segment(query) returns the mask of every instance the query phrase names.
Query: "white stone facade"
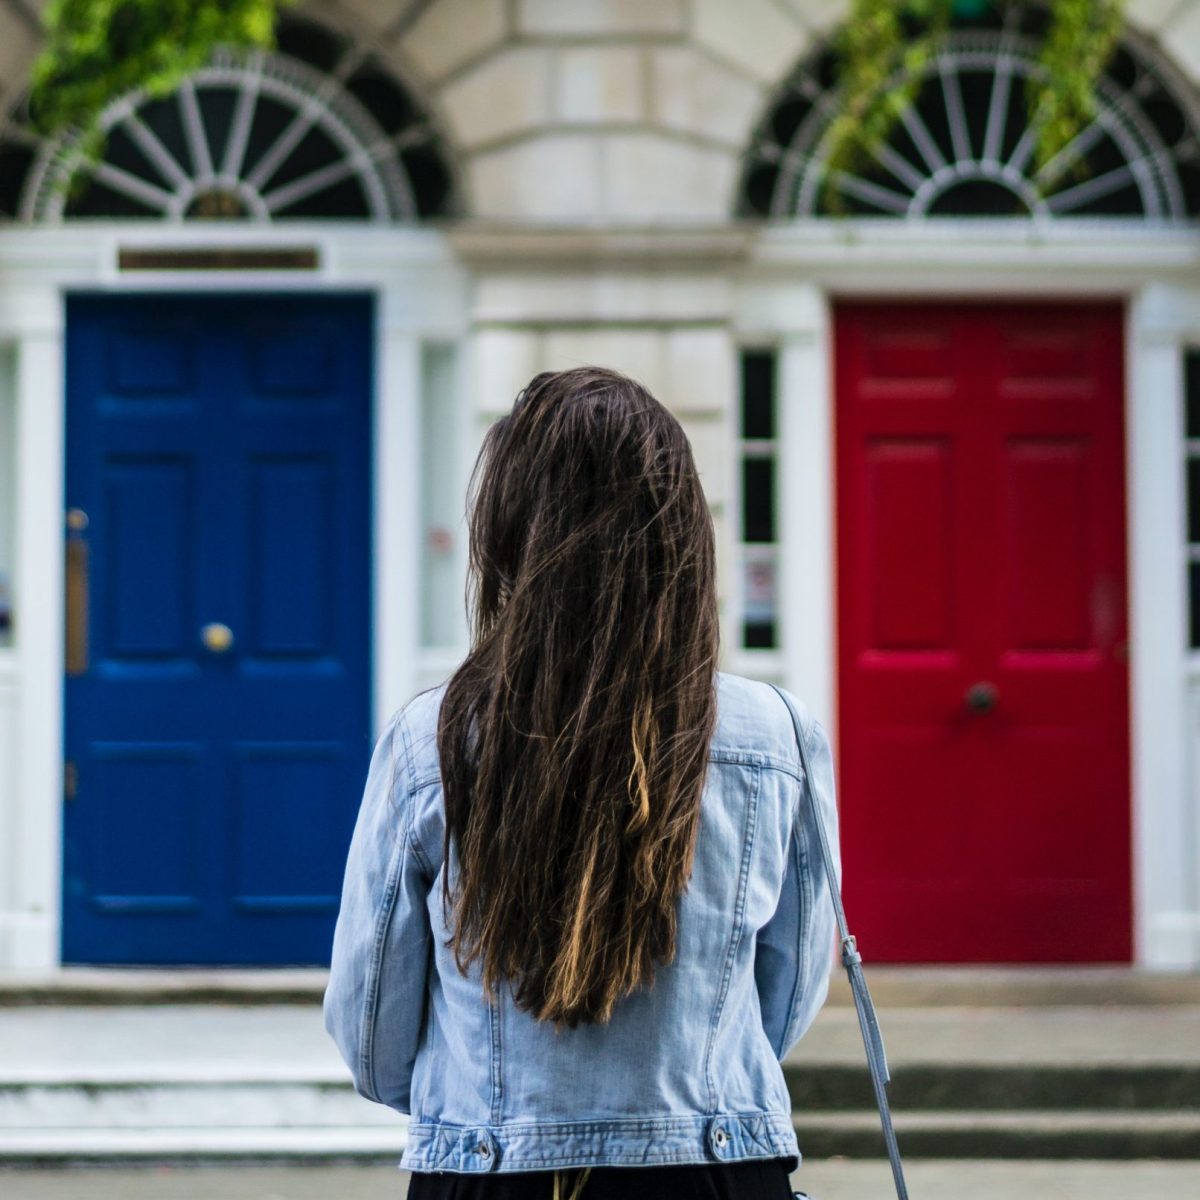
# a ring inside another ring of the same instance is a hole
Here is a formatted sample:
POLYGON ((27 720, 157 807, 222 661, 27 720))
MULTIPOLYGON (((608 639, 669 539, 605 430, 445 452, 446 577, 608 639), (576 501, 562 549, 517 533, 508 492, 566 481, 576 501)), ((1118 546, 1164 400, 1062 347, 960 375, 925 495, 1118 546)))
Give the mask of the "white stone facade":
MULTIPOLYGON (((834 726, 835 613, 832 541, 830 304, 840 295, 1120 295, 1128 301, 1128 458, 1137 962, 1162 967, 1200 967, 1200 657, 1188 651, 1180 565, 1184 534, 1181 353, 1200 342, 1200 243, 1191 229, 1095 234, 1079 229, 922 228, 907 222, 753 226, 733 219, 742 158, 775 86, 845 15, 847 0, 311 0, 296 9, 381 55, 435 120, 458 172, 460 214, 420 231, 311 223, 203 231, 204 240, 320 247, 322 268, 308 278, 187 273, 129 280, 117 268, 117 251, 127 243, 194 245, 196 227, 107 222, 93 229, 0 227, 0 346, 14 364, 6 381, 0 353, 0 404, 10 389, 17 420, 17 480, 0 482, 15 535, 16 606, 26 617, 14 646, 0 649, 0 969, 53 967, 58 961, 62 677, 61 632, 62 293, 69 288, 372 287, 383 299, 376 455, 386 487, 379 499, 375 712, 380 719, 416 688, 441 677, 462 647, 421 644, 411 580, 420 568, 421 532, 414 523, 420 434, 414 414, 422 342, 452 343, 460 353, 461 483, 484 430, 535 371, 597 360, 636 375, 679 414, 693 443, 717 524, 725 667, 787 682, 834 726), (784 525, 780 651, 738 651, 736 392, 739 346, 753 343, 779 348, 783 453, 781 511, 807 515, 784 525)), ((1200 0, 1129 0, 1130 27, 1200 90, 1200 0)), ((38 40, 36 0, 0 0, 0 108, 19 96, 38 40)))

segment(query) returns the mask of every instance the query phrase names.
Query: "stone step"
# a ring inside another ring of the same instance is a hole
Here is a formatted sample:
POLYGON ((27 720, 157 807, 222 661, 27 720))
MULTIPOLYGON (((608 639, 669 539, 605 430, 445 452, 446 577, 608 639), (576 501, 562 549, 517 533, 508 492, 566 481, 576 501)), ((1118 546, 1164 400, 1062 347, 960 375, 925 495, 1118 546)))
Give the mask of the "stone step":
MULTIPOLYGON (((0 1159, 12 1163, 268 1160, 392 1162, 402 1151, 405 1119, 356 1095, 315 1005, 236 1003, 0 1007, 0 1159)), ((1200 1159, 1200 1008, 1195 1005, 900 1009, 880 1012, 894 1081, 889 1088, 904 1153, 927 1157, 1200 1159)), ((784 1064, 804 1154, 876 1157, 883 1149, 855 1012, 828 1005, 784 1064)))
MULTIPOLYGON (((406 1141, 403 1117, 386 1124, 263 1125, 118 1127, 114 1128, 0 1128, 0 1163, 28 1166, 98 1162, 212 1162, 237 1159, 262 1162, 270 1160, 397 1162, 406 1141)), ((1200 1160, 1200 1113, 1116 1113, 1104 1111, 994 1113, 930 1112, 896 1114, 897 1137, 903 1154, 911 1157, 981 1159, 1200 1160)), ((884 1148, 876 1114, 864 1112, 797 1113, 794 1121, 800 1146, 807 1159, 883 1157, 884 1148)))
MULTIPOLYGON (((362 1101, 343 1073, 303 1071, 267 1066, 241 1073, 226 1068, 206 1070, 193 1064, 183 1067, 53 1076, 46 1072, 0 1072, 0 1129, 79 1129, 334 1126, 388 1126, 397 1118, 383 1107, 362 1101)), ((1034 1110, 1056 1110, 1066 1117, 1077 1111, 1152 1115, 1179 1111, 1200 1117, 1200 1068, 1158 1065, 1117 1067, 902 1065, 894 1068, 888 1092, 894 1112, 917 1119, 927 1112, 1018 1114, 1034 1110)), ((789 1064, 784 1068, 795 1112, 809 1116, 829 1113, 874 1112, 874 1100, 867 1070, 843 1064, 789 1064)))
POLYGON ((0 1163, 10 1167, 40 1167, 130 1163, 201 1164, 234 1161, 258 1164, 303 1160, 315 1164, 347 1162, 397 1164, 404 1147, 407 1132, 394 1122, 388 1126, 363 1125, 306 1127, 244 1126, 221 1128, 36 1129, 14 1130, 0 1128, 0 1163))
MULTIPOLYGON (((1200 1064, 1006 1064, 1002 1063, 893 1063, 888 1091, 890 1103, 898 1111, 1072 1109, 1145 1111, 1200 1108, 1200 1064)), ((870 1077, 865 1064, 788 1062, 783 1069, 796 1111, 873 1109, 875 1103, 870 1077)))
MULTIPOLYGON (((1042 1111, 972 1112, 950 1111, 893 1112, 900 1154, 919 1158, 1074 1159, 1109 1160, 1155 1159, 1200 1160, 1200 1111, 1137 1113, 1106 1110, 1042 1111)), ((793 1120, 803 1154, 819 1159, 832 1157, 871 1158, 886 1155, 878 1114, 858 1111, 797 1113, 793 1120)))
POLYGON ((384 1127, 394 1131, 401 1116, 382 1106, 363 1101, 345 1080, 194 1079, 169 1081, 76 1079, 60 1081, 0 1082, 0 1131, 114 1131, 227 1130, 237 1128, 321 1128, 384 1127))
MULTIPOLYGON (((873 997, 879 1009, 978 1006, 1131 1006, 1200 1005, 1200 972, 1117 967, 912 967, 867 962, 867 973, 873 997)), ((0 974, 0 1007, 31 1005, 223 1004, 266 1005, 319 1003, 329 974, 322 968, 217 968, 197 969, 66 967, 47 972, 0 974)), ((828 1003, 835 1008, 853 1006, 844 972, 838 969, 832 978, 828 1003)))

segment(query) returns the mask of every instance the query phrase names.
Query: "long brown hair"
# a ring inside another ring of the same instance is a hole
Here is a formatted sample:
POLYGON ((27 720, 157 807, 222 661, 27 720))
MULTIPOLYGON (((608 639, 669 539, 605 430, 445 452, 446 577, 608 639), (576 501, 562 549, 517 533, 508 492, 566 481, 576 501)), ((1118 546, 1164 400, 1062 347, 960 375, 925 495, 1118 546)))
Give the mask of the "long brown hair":
MULTIPOLYGON (((677 419, 638 382, 614 370, 591 366, 537 374, 518 395, 511 411, 490 426, 470 478, 468 602, 473 627, 472 648, 445 688, 437 732, 446 815, 444 862, 458 849, 458 875, 450 945, 461 973, 479 956, 488 995, 507 977, 517 1006, 556 1026, 608 1021, 618 1000, 654 978, 655 965, 675 957, 678 900, 691 876, 711 736, 716 724, 716 675, 719 641, 713 524, 687 438, 677 419)), ((443 914, 451 902, 449 870, 443 880, 443 914)))

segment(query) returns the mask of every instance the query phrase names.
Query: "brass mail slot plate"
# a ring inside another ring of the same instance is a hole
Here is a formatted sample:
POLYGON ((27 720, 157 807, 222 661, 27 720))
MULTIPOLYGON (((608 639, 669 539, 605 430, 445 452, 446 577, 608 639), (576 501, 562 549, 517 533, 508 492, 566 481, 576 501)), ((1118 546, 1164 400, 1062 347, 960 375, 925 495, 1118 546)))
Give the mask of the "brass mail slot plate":
POLYGON ((315 270, 320 265, 316 247, 278 248, 206 247, 188 248, 170 247, 166 248, 121 248, 118 252, 118 269, 122 271, 146 271, 315 270))

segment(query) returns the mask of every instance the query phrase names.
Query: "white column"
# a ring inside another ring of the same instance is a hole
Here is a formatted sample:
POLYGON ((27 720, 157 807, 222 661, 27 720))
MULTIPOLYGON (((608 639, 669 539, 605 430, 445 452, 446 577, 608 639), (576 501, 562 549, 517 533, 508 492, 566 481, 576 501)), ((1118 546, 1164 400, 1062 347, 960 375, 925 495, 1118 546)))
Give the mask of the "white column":
POLYGON ((1135 961, 1147 966, 1184 968, 1200 964, 1200 919, 1197 894, 1196 796, 1187 769, 1189 729, 1185 666, 1187 654, 1187 597, 1183 415, 1182 340, 1175 324, 1179 309, 1173 290, 1153 285, 1144 288, 1132 303, 1127 334, 1127 469, 1130 612, 1130 673, 1135 939, 1135 961))
POLYGON ((377 366, 374 402, 373 457, 374 480, 373 675, 373 708, 376 731, 380 730, 393 711, 418 691, 420 576, 419 514, 420 510, 420 423, 421 355, 420 340, 410 328, 393 325, 388 318, 388 293, 381 295, 376 340, 377 366))
POLYGON ((61 327, 25 332, 18 344, 17 377, 17 504, 14 614, 15 652, 20 698, 15 715, 17 763, 9 776, 16 785, 9 822, 15 852, 7 859, 14 877, 7 891, 11 906, 0 918, 7 931, 4 966, 20 969, 46 969, 60 961, 62 768, 63 494, 63 384, 61 327))
POLYGON ((780 449, 779 487, 781 538, 780 613, 785 685, 803 700, 836 739, 836 680, 834 518, 833 406, 829 307, 826 297, 814 288, 806 288, 798 304, 788 307, 799 319, 784 330, 780 343, 778 390, 780 449))

